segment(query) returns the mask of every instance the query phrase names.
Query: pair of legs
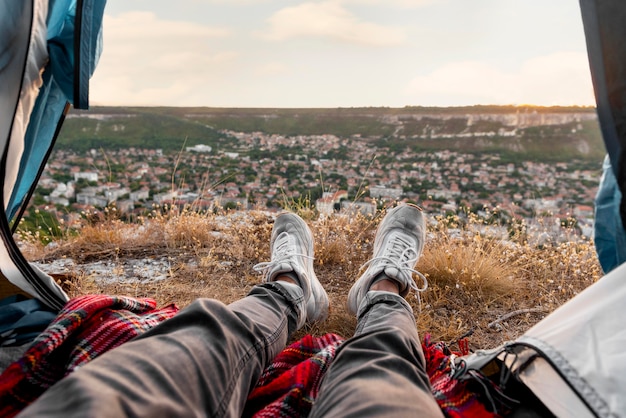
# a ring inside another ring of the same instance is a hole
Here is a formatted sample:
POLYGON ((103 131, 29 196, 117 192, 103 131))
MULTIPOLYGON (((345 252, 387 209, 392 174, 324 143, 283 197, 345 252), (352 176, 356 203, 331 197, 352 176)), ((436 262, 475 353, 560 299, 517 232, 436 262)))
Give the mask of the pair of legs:
MULTIPOLYGON (((258 266, 266 272, 263 284, 254 287, 248 296, 227 306, 215 300, 199 299, 174 317, 139 337, 105 354, 63 379, 23 412, 21 416, 109 416, 113 417, 128 416, 240 416, 248 395, 266 366, 285 346, 291 334, 306 322, 324 320, 328 311, 328 297, 313 272, 313 251, 312 236, 305 223, 294 214, 283 214, 277 218, 272 236, 272 261, 258 266)), ((348 306, 358 317, 356 334, 341 346, 321 385, 321 389, 310 415, 323 417, 350 416, 443 416, 432 396, 412 310, 403 297, 413 286, 412 269, 423 247, 424 225, 422 215, 417 207, 405 205, 390 211, 380 225, 375 241, 374 256, 365 272, 350 291, 348 306)))

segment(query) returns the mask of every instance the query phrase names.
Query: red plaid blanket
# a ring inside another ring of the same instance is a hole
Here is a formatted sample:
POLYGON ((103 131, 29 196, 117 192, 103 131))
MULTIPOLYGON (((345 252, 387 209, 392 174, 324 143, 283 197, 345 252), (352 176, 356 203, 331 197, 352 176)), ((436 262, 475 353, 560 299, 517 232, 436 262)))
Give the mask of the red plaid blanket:
MULTIPOLYGON (((265 370, 255 388, 249 396, 244 414, 245 417, 265 418, 276 417, 307 417, 318 394, 320 384, 324 374, 334 359, 336 351, 345 340, 336 334, 328 334, 318 338, 308 335, 286 348, 265 370)), ((427 371, 432 387, 432 392, 439 406, 447 417, 498 417, 497 413, 489 412, 480 399, 480 394, 474 391, 471 386, 472 380, 459 380, 451 376, 452 355, 464 355, 468 352, 452 353, 444 343, 431 343, 429 334, 422 345, 427 365, 427 371)))
POLYGON ((335 356, 337 348, 344 342, 343 338, 335 334, 327 334, 317 338, 308 335, 284 349, 265 370, 261 376, 255 388, 249 396, 243 416, 253 416, 257 418, 292 417, 307 417, 318 393, 321 380, 335 356))
MULTIPOLYGON (((453 355, 457 356, 467 354, 467 352, 453 353, 444 342, 431 343, 430 335, 426 334, 422 345, 427 371, 432 388, 432 393, 447 418, 494 417, 500 416, 496 413, 493 413, 487 410, 478 393, 474 391, 471 385, 476 382, 470 379, 457 379, 453 373, 453 355)), ((497 409, 499 405, 494 404, 491 409, 497 409)))
POLYGON ((77 368, 107 351, 131 339, 176 314, 179 310, 174 304, 161 309, 156 309, 156 302, 151 299, 136 299, 125 297, 101 295, 87 295, 70 300, 46 330, 38 336, 21 359, 9 366, 0 376, 0 417, 12 417, 18 413, 57 381, 77 368))
MULTIPOLYGON (((177 313, 178 309, 174 304, 157 310, 155 300, 102 295, 90 295, 71 299, 47 329, 33 343, 21 359, 9 366, 0 376, 0 417, 13 417, 51 386, 67 374, 101 354, 131 339, 177 313)), ((265 417, 303 417, 307 416, 317 396, 322 378, 334 359, 336 351, 345 340, 336 334, 328 334, 321 337, 305 336, 282 351, 266 369, 247 400, 244 416, 265 417)), ((449 417, 493 417, 498 415, 489 413, 467 381, 462 381, 451 377, 452 354, 444 343, 432 344, 427 335, 423 347, 434 396, 442 410, 449 417)))

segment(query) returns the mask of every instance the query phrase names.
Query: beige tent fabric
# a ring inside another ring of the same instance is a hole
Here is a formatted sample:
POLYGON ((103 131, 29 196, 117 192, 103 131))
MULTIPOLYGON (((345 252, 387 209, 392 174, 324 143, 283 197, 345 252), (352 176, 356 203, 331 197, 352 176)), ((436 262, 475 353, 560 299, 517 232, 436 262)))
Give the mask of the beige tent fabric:
POLYGON ((626 263, 608 274, 530 329, 515 342, 531 346, 545 355, 548 360, 564 379, 594 412, 598 416, 603 417, 626 416, 626 324, 626 263))

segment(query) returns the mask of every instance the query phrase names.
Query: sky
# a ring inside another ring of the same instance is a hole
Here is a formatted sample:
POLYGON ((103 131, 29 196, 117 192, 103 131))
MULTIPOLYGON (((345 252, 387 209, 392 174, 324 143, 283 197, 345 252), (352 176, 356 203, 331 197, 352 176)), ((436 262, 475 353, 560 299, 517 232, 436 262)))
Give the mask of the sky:
POLYGON ((104 20, 103 54, 91 82, 91 105, 317 108, 351 107, 458 106, 481 104, 523 105, 595 105, 578 0, 176 0, 108 0, 104 20))

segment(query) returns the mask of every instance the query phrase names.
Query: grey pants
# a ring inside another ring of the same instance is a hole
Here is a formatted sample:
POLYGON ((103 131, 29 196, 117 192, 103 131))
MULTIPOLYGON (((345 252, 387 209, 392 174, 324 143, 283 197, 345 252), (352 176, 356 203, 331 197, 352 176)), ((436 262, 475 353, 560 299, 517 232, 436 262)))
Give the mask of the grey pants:
MULTIPOLYGON (((247 397, 263 370, 285 346, 291 333, 296 330, 298 316, 304 307, 302 291, 298 287, 269 283, 254 287, 247 297, 227 306, 215 300, 199 299, 178 314, 139 337, 99 357, 54 385, 22 413, 20 417, 113 417, 134 416, 157 417, 237 417, 241 415, 247 397)), ((368 416, 443 416, 432 395, 411 308, 401 297, 385 292, 369 292, 360 309, 356 335, 342 345, 321 386, 321 391, 310 415, 323 417, 368 416)))

